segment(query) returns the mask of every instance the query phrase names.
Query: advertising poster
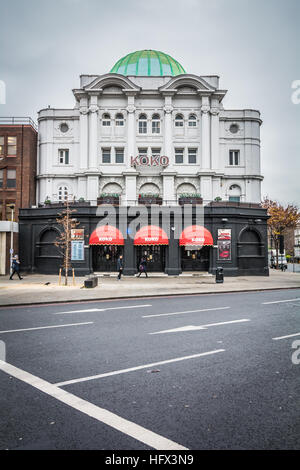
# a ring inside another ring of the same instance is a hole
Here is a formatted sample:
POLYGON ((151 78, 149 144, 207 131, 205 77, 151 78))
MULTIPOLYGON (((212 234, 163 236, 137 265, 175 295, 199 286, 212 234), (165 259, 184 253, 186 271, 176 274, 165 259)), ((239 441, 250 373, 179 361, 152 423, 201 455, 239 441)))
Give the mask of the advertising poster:
POLYGON ((71 244, 71 260, 74 261, 83 261, 84 259, 84 241, 72 241, 71 244))
POLYGON ((229 260, 231 260, 231 229, 218 229, 218 243, 217 241, 218 249, 218 261, 229 260))
POLYGON ((72 229, 71 232, 71 239, 74 240, 83 240, 84 238, 84 229, 72 229))

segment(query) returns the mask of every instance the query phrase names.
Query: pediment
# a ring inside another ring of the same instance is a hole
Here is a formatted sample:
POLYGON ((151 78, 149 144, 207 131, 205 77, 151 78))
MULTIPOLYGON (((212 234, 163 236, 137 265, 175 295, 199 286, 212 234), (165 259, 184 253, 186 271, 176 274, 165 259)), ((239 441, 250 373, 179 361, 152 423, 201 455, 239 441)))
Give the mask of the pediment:
POLYGON ((122 75, 116 74, 107 74, 98 77, 85 87, 83 88, 87 91, 91 91, 102 90, 106 89, 106 93, 108 88, 114 88, 118 90, 119 93, 122 90, 128 90, 139 91, 141 87, 138 87, 130 80, 126 77, 122 75))
POLYGON ((208 92, 213 92, 217 89, 210 85, 202 78, 198 76, 189 74, 183 74, 178 76, 174 77, 166 84, 158 89, 162 92, 170 91, 175 90, 173 91, 180 93, 184 93, 184 88, 191 89, 195 92, 202 90, 208 92))

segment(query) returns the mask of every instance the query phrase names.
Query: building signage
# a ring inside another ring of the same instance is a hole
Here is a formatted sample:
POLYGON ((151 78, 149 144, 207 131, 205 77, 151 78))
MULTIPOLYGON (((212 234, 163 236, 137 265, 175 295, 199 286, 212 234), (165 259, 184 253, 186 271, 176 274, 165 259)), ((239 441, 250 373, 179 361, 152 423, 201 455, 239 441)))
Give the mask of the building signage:
POLYGON ((131 165, 132 167, 141 166, 149 166, 153 167, 157 166, 161 166, 165 167, 169 165, 169 158, 166 156, 161 156, 157 155, 151 156, 144 155, 140 155, 135 157, 131 157, 131 165))
POLYGON ((84 238, 84 229, 71 229, 71 239, 74 240, 83 240, 84 238))
POLYGON ((71 241, 71 260, 74 261, 84 261, 84 241, 80 241, 76 240, 77 241, 71 241))
POLYGON ((218 229, 218 239, 217 243, 218 249, 218 261, 232 260, 231 259, 231 229, 218 229))

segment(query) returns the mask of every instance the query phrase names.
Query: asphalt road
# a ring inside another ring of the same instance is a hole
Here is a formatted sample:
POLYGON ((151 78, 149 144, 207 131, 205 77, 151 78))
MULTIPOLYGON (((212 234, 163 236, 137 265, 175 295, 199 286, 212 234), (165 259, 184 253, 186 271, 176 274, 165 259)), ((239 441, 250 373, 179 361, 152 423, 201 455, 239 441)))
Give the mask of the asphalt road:
POLYGON ((292 363, 292 357, 300 359, 300 289, 278 291, 139 299, 49 305, 0 309, 0 356, 6 348, 6 362, 0 360, 0 449, 112 449, 116 450, 165 449, 300 449, 300 364, 292 363))

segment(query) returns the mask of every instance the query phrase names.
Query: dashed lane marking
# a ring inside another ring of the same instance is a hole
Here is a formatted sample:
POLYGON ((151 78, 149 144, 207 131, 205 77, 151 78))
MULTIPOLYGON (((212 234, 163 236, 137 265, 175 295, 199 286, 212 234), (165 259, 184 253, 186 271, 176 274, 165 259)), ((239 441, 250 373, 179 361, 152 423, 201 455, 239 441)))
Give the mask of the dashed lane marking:
POLYGON ((125 369, 110 372, 91 376, 61 382, 54 384, 57 386, 63 386, 81 382, 102 378, 117 375, 139 370, 156 366, 166 364, 187 360, 219 353, 226 351, 223 349, 215 350, 197 354, 166 360, 153 363, 147 364, 125 369))
POLYGON ((55 325, 39 327, 29 328, 10 330, 6 330, 0 331, 0 334, 10 333, 19 332, 29 331, 36 330, 48 329, 53 328, 58 328, 65 327, 76 326, 92 324, 95 322, 82 322, 80 323, 76 323, 59 325, 55 325))
POLYGON ((232 307, 221 307, 217 308, 211 308, 194 310, 177 312, 165 313, 159 314, 155 314, 145 315, 141 318, 148 318, 155 317, 168 316, 184 314, 189 313, 193 313, 211 311, 222 310, 226 309, 230 309, 232 307))
POLYGON ((139 305, 115 307, 110 307, 99 309, 100 308, 88 309, 80 310, 76 310, 61 312, 54 312, 55 315, 65 314, 72 313, 80 313, 99 312, 103 312, 109 310, 113 310, 128 309, 141 308, 150 307, 153 305, 149 304, 144 304, 146 305, 139 305))

